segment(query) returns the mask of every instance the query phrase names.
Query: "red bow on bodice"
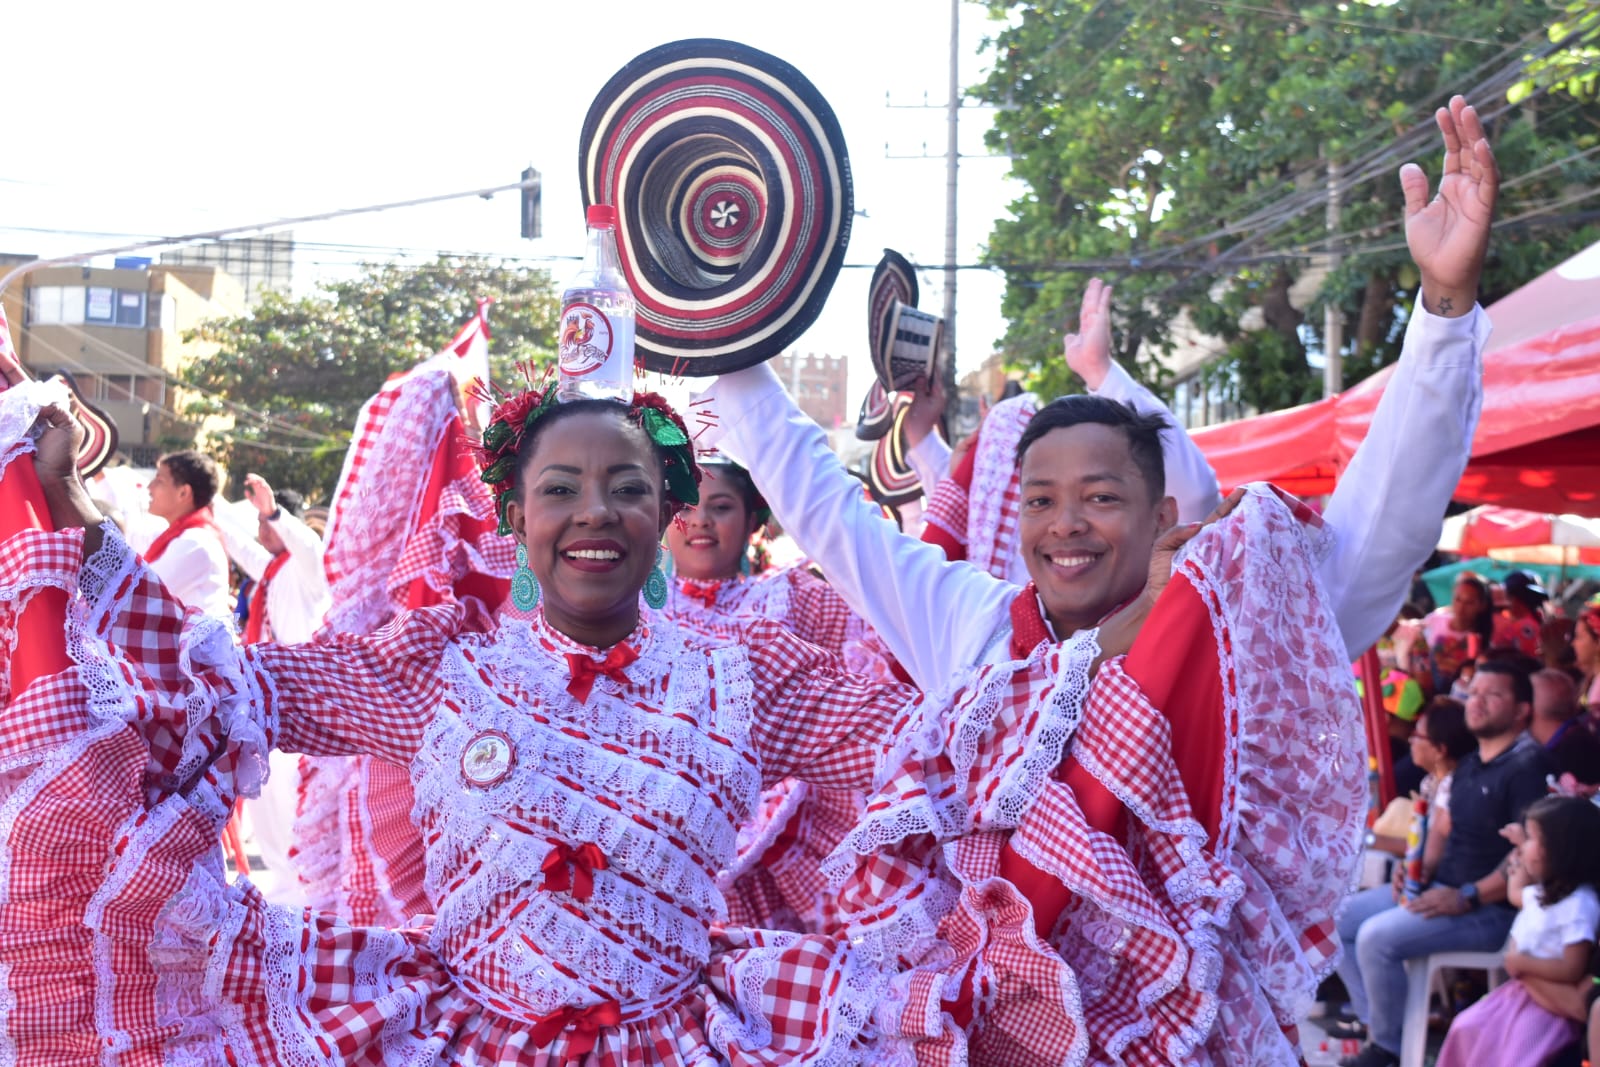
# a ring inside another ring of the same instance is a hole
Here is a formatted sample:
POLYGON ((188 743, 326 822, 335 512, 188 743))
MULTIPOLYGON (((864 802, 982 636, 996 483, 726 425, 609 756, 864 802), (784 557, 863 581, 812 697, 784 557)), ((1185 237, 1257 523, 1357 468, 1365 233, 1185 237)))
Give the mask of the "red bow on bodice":
POLYGON ((560 842, 544 859, 540 869, 545 875, 543 889, 552 892, 569 891, 575 901, 585 901, 592 895, 594 884, 594 871, 607 869, 608 861, 604 852, 595 843, 586 843, 576 848, 560 842))
POLYGON ((620 1007, 616 1002, 607 1001, 585 1008, 567 1007, 544 1017, 534 1028, 531 1035, 532 1044, 541 1047, 547 1046, 570 1027, 572 1031, 566 1051, 567 1062, 577 1062, 593 1050, 598 1038, 600 1029, 619 1025, 621 1021, 620 1007))
POLYGON ((680 585, 680 592, 687 598, 699 601, 708 610, 713 609, 716 604, 722 583, 717 581, 711 582, 684 581, 680 585))
POLYGON ((589 656, 579 653, 565 653, 571 677, 567 687, 568 692, 581 703, 586 703, 597 677, 603 674, 619 684, 627 684, 629 680, 624 669, 638 659, 639 653, 625 642, 620 642, 612 648, 603 661, 597 663, 589 656))

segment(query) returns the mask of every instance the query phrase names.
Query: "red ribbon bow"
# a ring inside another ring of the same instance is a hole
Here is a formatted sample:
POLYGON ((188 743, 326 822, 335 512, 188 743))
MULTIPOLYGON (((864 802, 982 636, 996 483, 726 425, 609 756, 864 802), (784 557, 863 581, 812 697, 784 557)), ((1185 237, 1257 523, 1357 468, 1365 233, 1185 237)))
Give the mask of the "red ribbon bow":
POLYGON ((700 601, 708 611, 715 607, 721 586, 720 582, 703 583, 691 581, 681 583, 680 590, 685 597, 700 601))
POLYGON ((548 1046, 561 1034, 571 1028, 566 1054, 567 1062, 575 1062, 592 1051, 597 1041, 600 1029, 619 1025, 621 1021, 620 1007, 615 1001, 607 1001, 584 1008, 568 1007, 543 1017, 535 1026, 531 1035, 532 1044, 541 1047, 548 1046))
POLYGON ((543 889, 552 892, 570 891, 574 900, 585 901, 592 895, 594 883, 594 871, 607 869, 607 857, 595 843, 586 843, 575 849, 560 842, 546 857, 540 868, 545 875, 543 889))
POLYGON ((567 653, 566 658, 571 676, 566 690, 581 703, 586 703, 597 677, 603 674, 619 684, 627 684, 629 680, 624 669, 640 657, 638 652, 625 642, 620 642, 612 648, 603 661, 597 663, 588 656, 580 653, 567 653))

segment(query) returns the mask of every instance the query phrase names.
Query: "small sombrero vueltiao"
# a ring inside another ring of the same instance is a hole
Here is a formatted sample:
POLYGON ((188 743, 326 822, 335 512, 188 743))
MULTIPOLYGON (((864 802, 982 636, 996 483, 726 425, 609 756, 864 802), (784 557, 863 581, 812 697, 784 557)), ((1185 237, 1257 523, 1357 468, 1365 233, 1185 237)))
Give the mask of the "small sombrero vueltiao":
POLYGON ((895 393, 891 398, 893 413, 891 430, 876 441, 866 464, 866 483, 874 501, 896 508, 922 495, 924 491, 917 473, 906 458, 907 447, 904 426, 904 422, 911 405, 911 397, 905 393, 895 393))
POLYGON ((932 379, 942 345, 943 319, 917 308, 919 292, 914 269, 906 259, 892 250, 885 249, 883 257, 876 267, 869 291, 869 349, 878 380, 890 392, 909 388, 920 378, 932 379))
POLYGON ((88 401, 72 376, 65 372, 58 372, 74 395, 76 403, 74 413, 85 432, 85 438, 78 455, 77 466, 81 477, 90 478, 106 466, 116 451, 119 443, 117 427, 111 416, 88 401))
POLYGON ((852 184, 844 138, 830 107, 812 84, 788 63, 755 49, 729 41, 698 39, 665 44, 636 57, 609 80, 590 107, 580 138, 580 185, 585 204, 612 204, 618 212, 618 251, 637 304, 636 356, 651 370, 686 376, 713 375, 754 365, 788 348, 819 314, 844 258, 853 216, 852 184))
POLYGON ((857 437, 862 440, 879 440, 893 426, 895 409, 891 401, 892 387, 886 380, 884 369, 887 365, 884 335, 896 303, 915 305, 918 299, 919 287, 914 269, 904 257, 890 249, 886 249, 871 278, 868 297, 868 328, 869 348, 876 376, 862 405, 856 430, 857 437))

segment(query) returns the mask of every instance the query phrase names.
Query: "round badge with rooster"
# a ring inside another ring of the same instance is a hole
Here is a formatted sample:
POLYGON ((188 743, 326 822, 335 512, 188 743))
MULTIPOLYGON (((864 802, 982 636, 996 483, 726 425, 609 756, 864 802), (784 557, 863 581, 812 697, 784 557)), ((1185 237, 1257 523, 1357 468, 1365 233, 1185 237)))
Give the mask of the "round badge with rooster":
POLYGON ((512 741, 506 734, 495 730, 487 730, 476 734, 464 748, 461 758, 461 771, 463 779, 470 785, 480 788, 493 786, 508 776, 515 762, 515 753, 512 741))
POLYGON ((613 338, 611 325, 605 313, 591 303, 575 302, 566 307, 563 313, 559 345, 559 370, 567 376, 578 377, 587 375, 604 365, 612 350, 613 338))

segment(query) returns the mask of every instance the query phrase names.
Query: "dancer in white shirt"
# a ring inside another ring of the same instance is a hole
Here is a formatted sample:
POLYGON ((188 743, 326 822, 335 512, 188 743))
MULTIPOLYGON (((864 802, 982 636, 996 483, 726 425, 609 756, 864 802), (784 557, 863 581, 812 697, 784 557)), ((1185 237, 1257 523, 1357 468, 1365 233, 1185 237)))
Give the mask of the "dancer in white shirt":
POLYGON ((229 591, 228 560, 211 506, 221 483, 216 463, 209 457, 190 449, 159 457, 156 474, 149 486, 149 512, 170 524, 141 553, 169 590, 185 605, 231 624, 234 613, 229 591))

